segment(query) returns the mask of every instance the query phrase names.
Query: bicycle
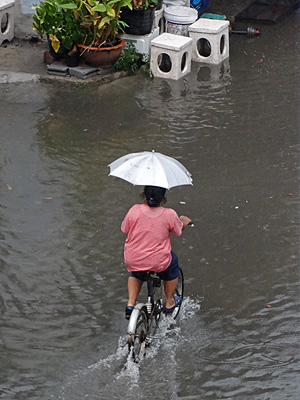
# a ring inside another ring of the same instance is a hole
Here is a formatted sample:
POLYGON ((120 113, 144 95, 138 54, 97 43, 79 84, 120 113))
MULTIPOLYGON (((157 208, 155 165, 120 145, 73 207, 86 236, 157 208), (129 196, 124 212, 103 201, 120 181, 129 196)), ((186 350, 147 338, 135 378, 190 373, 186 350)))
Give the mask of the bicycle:
MULTIPOLYGON (((147 284, 148 294, 146 303, 138 303, 133 310, 127 328, 127 341, 129 353, 132 353, 133 360, 138 363, 145 356, 146 348, 150 343, 151 338, 153 338, 156 332, 163 308, 164 300, 164 291, 161 283, 161 279, 156 272, 151 271, 147 272, 147 284), (159 296, 155 296, 159 290, 159 296)), ((179 268, 180 273, 179 273, 177 285, 175 292, 176 295, 183 298, 184 286, 184 276, 181 268, 179 268)), ((170 315, 171 315, 174 320, 178 315, 180 310, 181 304, 179 304, 170 315)))

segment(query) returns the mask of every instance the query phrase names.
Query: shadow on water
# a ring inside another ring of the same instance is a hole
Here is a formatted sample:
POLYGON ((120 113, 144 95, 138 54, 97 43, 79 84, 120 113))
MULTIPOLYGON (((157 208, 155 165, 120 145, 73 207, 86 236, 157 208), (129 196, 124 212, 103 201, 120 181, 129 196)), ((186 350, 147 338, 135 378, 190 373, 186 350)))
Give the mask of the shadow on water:
POLYGON ((294 39, 300 23, 299 14, 295 13, 278 25, 261 27, 260 38, 231 37, 230 59, 218 66, 193 65, 191 74, 176 82, 157 79, 149 81, 140 76, 123 79, 106 86, 46 84, 1 85, 0 210, 0 308, 2 324, 0 335, 0 397, 12 399, 43 399, 124 398, 159 399, 163 398, 216 400, 225 398, 271 400, 295 399, 299 392, 299 354, 295 351, 299 341, 299 190, 299 48, 294 39), (123 313, 126 303, 126 269, 123 262, 124 237, 120 230, 120 224, 129 207, 139 200, 140 189, 108 176, 107 164, 127 152, 153 149, 177 158, 192 172, 194 186, 174 188, 168 192, 168 206, 194 218, 195 228, 186 230, 181 237, 171 239, 186 277, 186 298, 182 315, 174 330, 165 334, 140 366, 130 365, 125 348, 121 347, 126 329, 123 313))

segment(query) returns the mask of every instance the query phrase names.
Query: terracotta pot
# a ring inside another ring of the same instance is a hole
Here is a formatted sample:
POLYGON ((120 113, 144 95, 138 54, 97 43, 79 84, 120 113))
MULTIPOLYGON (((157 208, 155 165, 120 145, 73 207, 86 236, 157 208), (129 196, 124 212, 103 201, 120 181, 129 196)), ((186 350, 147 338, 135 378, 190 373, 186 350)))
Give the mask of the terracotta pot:
POLYGON ((114 64, 121 54, 122 48, 125 44, 125 40, 120 38, 120 43, 114 46, 110 47, 101 47, 103 48, 84 46, 86 45, 76 44, 82 51, 81 55, 86 63, 96 68, 108 68, 114 65, 114 64))

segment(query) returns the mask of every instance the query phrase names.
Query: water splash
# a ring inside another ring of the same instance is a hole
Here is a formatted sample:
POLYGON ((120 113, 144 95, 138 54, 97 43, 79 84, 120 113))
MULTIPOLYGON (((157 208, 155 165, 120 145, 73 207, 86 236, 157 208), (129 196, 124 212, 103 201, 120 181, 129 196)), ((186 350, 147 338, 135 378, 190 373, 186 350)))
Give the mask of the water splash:
MULTIPOLYGON (((165 354, 168 354, 169 363, 176 365, 176 352, 181 343, 186 340, 182 336, 182 323, 194 317, 195 313, 200 310, 200 301, 188 297, 183 300, 180 314, 176 320, 163 315, 159 323, 159 327, 155 335, 151 338, 149 347, 147 347, 145 358, 139 363, 135 363, 125 344, 127 339, 124 335, 119 338, 116 351, 105 358, 100 360, 85 368, 76 371, 65 383, 58 398, 59 400, 96 399, 103 398, 118 399, 126 392, 126 399, 142 398, 141 389, 141 385, 144 381, 144 375, 154 370, 160 373, 165 373, 166 363, 165 354)), ((168 377, 175 383, 175 377, 168 377)), ((168 375, 176 373, 169 371, 168 375)))

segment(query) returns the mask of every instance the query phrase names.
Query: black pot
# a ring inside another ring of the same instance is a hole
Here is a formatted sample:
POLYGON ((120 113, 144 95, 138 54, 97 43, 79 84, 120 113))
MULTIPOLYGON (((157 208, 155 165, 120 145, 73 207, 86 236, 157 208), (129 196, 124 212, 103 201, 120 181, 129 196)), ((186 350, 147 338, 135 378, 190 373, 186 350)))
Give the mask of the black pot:
POLYGON ((158 0, 157 4, 155 8, 156 10, 160 10, 161 9, 163 4, 163 0, 158 0))
POLYGON ((129 26, 124 29, 125 33, 135 35, 143 35, 147 34, 151 32, 155 15, 155 8, 150 6, 147 10, 140 9, 136 9, 130 10, 127 6, 122 9, 121 19, 129 26))
POLYGON ((71 55, 67 54, 65 54, 65 62, 68 67, 77 67, 79 64, 80 58, 79 52, 71 55))

